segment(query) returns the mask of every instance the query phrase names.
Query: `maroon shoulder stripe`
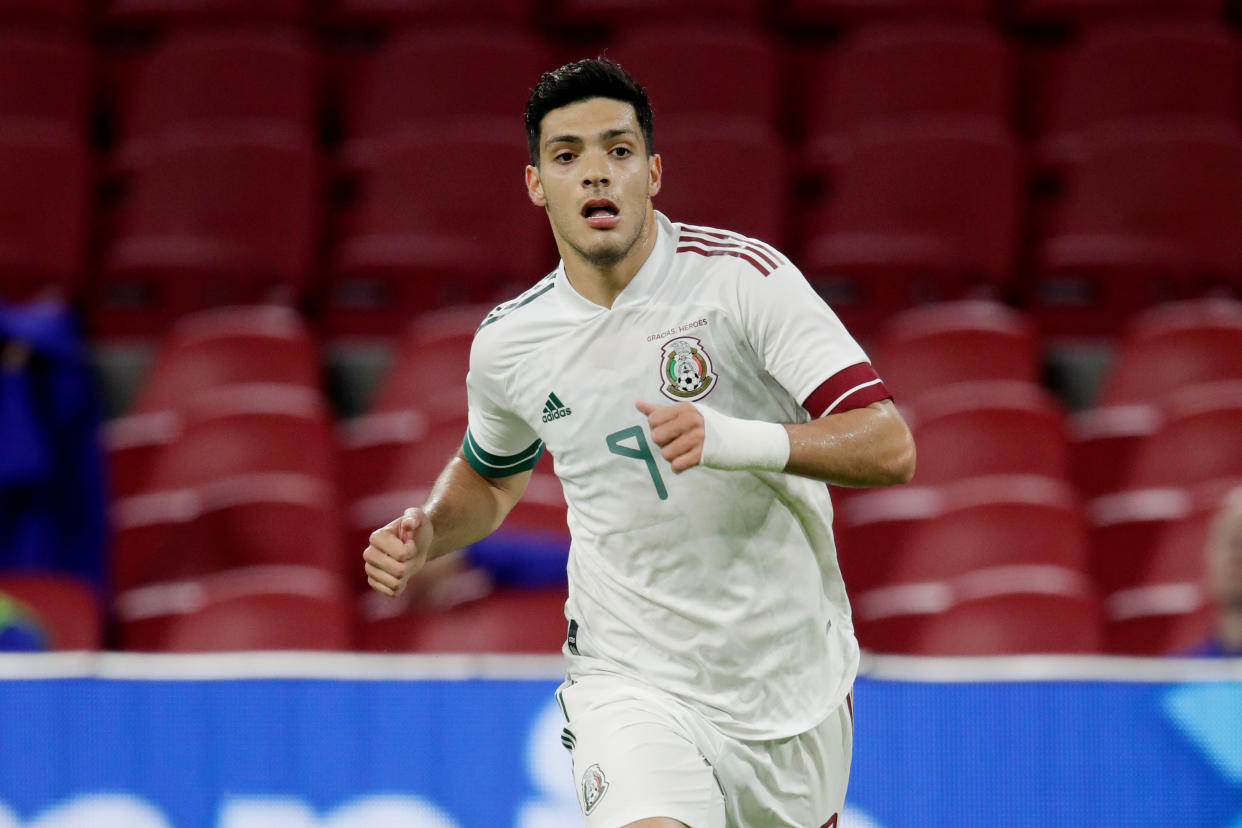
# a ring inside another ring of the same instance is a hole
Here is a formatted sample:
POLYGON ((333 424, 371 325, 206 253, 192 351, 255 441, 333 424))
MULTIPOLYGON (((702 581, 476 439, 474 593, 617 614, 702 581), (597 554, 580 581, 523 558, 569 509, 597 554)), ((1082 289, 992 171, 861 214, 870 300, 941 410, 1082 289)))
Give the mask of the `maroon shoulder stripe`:
POLYGON ((692 225, 682 225, 683 233, 690 232, 724 240, 732 241, 748 245, 762 250, 773 260, 779 264, 787 262, 787 259, 769 244, 759 239, 748 237, 732 231, 723 231, 718 229, 692 225))
POLYGON ((781 264, 758 247, 741 242, 730 242, 710 240, 710 238, 698 238, 687 234, 676 240, 683 245, 696 245, 714 250, 730 250, 745 251, 766 264, 772 269, 779 268, 781 264))
POLYGON ((843 369, 826 380, 809 395, 803 403, 803 407, 815 418, 866 406, 892 396, 870 363, 862 362, 843 369))
POLYGON ((698 246, 679 245, 675 251, 679 253, 688 252, 707 257, 718 256, 729 256, 745 260, 758 270, 764 276, 770 275, 773 269, 764 263, 762 263, 749 253, 741 250, 720 248, 719 249, 696 247, 698 246))

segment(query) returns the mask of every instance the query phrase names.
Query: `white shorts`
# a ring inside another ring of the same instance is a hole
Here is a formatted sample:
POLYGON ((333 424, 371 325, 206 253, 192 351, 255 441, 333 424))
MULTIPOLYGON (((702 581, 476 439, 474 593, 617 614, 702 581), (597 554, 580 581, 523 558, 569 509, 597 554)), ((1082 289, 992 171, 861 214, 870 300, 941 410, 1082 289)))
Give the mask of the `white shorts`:
POLYGON ((577 795, 589 828, 619 828, 642 818, 671 817, 693 828, 763 828, 835 826, 844 802, 852 754, 853 713, 851 697, 815 728, 794 737, 768 741, 744 741, 725 736, 706 719, 682 703, 642 685, 616 677, 595 675, 563 684, 556 694, 567 722, 561 740, 571 752, 577 795))

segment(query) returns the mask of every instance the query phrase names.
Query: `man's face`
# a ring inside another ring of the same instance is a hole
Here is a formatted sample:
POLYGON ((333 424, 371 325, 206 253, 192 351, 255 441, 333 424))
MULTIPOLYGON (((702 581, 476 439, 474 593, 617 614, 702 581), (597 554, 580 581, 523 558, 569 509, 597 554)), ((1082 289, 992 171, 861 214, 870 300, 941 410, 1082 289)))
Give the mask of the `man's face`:
POLYGON ((646 226, 652 209, 650 199, 660 190, 660 156, 647 157, 645 143, 632 105, 608 98, 592 98, 550 111, 541 123, 539 167, 527 166, 526 179, 531 202, 546 208, 554 234, 565 256, 567 246, 594 267, 609 268, 626 259, 646 226))
POLYGON ((1221 606, 1242 609, 1242 497, 1235 496, 1212 524, 1205 563, 1208 588, 1215 601, 1221 606))

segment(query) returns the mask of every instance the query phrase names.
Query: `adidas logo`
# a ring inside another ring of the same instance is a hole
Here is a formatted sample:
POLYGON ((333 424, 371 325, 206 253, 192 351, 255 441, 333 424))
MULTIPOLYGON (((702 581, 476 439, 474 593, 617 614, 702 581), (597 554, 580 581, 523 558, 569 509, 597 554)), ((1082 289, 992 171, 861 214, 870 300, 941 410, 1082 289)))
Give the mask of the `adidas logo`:
POLYGON ((550 393, 544 407, 542 417, 542 421, 546 423, 559 418, 570 416, 572 413, 572 409, 564 405, 554 393, 550 393))

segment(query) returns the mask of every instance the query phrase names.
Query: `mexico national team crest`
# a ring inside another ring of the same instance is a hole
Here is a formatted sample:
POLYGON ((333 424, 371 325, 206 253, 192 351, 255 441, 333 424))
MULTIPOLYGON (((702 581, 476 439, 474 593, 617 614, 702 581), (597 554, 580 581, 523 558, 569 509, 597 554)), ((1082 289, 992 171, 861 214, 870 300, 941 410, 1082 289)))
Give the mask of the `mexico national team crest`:
POLYGON ((710 358, 704 349, 700 340, 694 337, 679 337, 668 342, 663 346, 661 367, 662 391, 667 397, 679 401, 694 401, 702 398, 710 391, 715 379, 710 358))
POLYGON ((582 801, 585 814, 589 815, 598 804, 609 786, 608 782, 602 770, 598 764, 592 764, 585 772, 582 779, 582 801))

